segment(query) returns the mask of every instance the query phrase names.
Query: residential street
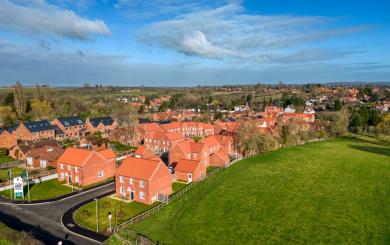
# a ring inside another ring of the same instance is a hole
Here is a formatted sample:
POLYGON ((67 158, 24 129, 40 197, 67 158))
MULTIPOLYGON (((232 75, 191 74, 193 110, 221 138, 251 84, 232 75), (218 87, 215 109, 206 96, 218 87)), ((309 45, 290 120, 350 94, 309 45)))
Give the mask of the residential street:
POLYGON ((63 244, 81 244, 86 245, 99 243, 74 234, 64 228, 61 222, 62 216, 66 211, 78 204, 94 198, 114 191, 115 183, 110 183, 110 184, 87 191, 78 195, 72 196, 63 200, 55 201, 50 203, 34 204, 12 204, 0 203, 0 221, 14 229, 22 231, 30 232, 36 239, 40 240, 46 244, 55 244, 62 239, 63 244))

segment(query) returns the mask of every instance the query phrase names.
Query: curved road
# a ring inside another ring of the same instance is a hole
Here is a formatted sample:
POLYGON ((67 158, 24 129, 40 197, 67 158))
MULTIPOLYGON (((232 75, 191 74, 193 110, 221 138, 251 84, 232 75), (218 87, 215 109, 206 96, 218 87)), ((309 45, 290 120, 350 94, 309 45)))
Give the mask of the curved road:
POLYGON ((0 200, 0 221, 14 229, 28 232, 38 240, 39 240, 46 244, 56 244, 59 240, 63 241, 63 244, 80 244, 85 245, 100 244, 98 242, 76 234, 71 232, 63 226, 61 220, 64 213, 78 204, 102 195, 115 191, 115 183, 110 183, 110 184, 92 189, 70 197, 48 203, 24 204, 18 204, 2 203, 0 200))

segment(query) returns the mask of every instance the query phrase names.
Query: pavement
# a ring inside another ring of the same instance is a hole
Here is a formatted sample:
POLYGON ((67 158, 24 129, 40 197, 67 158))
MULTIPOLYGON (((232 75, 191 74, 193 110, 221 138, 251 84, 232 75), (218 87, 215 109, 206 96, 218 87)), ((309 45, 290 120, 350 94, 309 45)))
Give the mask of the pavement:
POLYGON ((62 241, 62 244, 72 244, 91 245, 100 244, 105 237, 90 231, 87 234, 77 229, 77 226, 73 224, 69 218, 74 213, 68 210, 75 210, 74 207, 92 200, 97 197, 108 195, 115 191, 115 183, 109 183, 109 184, 92 189, 70 197, 50 202, 42 203, 20 204, 0 202, 0 221, 13 229, 30 233, 34 238, 41 241, 45 244, 57 244, 58 241, 62 241), (62 224, 63 216, 65 226, 62 224))

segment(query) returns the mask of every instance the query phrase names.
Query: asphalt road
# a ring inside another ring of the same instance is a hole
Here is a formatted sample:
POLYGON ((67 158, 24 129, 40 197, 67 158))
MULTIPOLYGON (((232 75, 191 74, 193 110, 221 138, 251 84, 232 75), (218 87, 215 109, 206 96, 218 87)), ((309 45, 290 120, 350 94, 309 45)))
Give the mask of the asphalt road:
POLYGON ((63 214, 68 210, 78 204, 94 198, 115 191, 115 183, 110 183, 110 184, 75 195, 62 200, 55 201, 50 203, 34 204, 12 204, 0 203, 0 221, 5 224, 16 230, 29 232, 32 236, 46 244, 57 244, 58 241, 63 241, 63 244, 81 244, 79 245, 100 244, 97 242, 75 234, 64 228, 61 221, 63 214))

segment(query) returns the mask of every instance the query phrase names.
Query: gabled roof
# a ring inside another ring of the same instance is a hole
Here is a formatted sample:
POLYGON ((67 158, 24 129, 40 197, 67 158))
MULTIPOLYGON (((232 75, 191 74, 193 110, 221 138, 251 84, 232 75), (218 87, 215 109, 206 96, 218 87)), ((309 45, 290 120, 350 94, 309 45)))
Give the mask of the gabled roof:
POLYGON ((0 129, 0 135, 5 131, 2 129, 0 129))
POLYGON ((57 119, 60 123, 66 127, 71 126, 82 125, 86 123, 79 117, 77 116, 72 116, 70 117, 65 117, 57 118, 57 119))
POLYGON ((7 131, 11 133, 16 130, 19 126, 19 124, 16 124, 12 126, 7 129, 7 131))
POLYGON ((62 154, 58 160, 59 163, 64 163, 77 166, 82 166, 87 160, 91 155, 94 152, 89 150, 81 148, 74 148, 70 147, 72 148, 67 148, 63 154, 62 154))
POLYGON ((189 173, 193 173, 197 169, 201 162, 193 160, 182 159, 180 160, 179 160, 175 167, 175 171, 177 171, 189 173))
POLYGON ((54 126, 55 134, 58 135, 62 135, 65 133, 56 125, 52 125, 54 126))
POLYGON ((170 133, 165 133, 165 135, 168 139, 170 141, 184 140, 185 139, 183 135, 175 132, 168 132, 170 133))
POLYGON ((201 140, 200 142, 205 144, 210 148, 221 144, 219 140, 218 140, 216 136, 212 135, 213 136, 209 136, 201 140))
POLYGON ((39 121, 29 122, 24 122, 24 124, 26 127, 30 132, 37 132, 49 130, 54 130, 54 126, 50 124, 47 120, 43 120, 39 121))
POLYGON ((159 166, 161 165, 165 165, 160 161, 131 157, 126 157, 122 162, 121 166, 117 169, 116 174, 133 178, 144 180, 150 180, 159 167, 166 167, 164 166, 159 166))
POLYGON ((156 123, 146 123, 138 125, 146 131, 146 132, 157 131, 163 131, 163 129, 156 123))
POLYGON ((108 116, 109 117, 104 117, 90 118, 89 120, 93 126, 93 127, 97 127, 101 122, 104 126, 109 126, 113 124, 114 120, 112 118, 108 116))
POLYGON ((102 156, 107 159, 111 159, 116 158, 116 156, 114 152, 112 151, 114 150, 108 149, 104 149, 102 150, 96 151, 96 153, 102 156))

